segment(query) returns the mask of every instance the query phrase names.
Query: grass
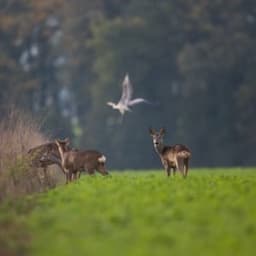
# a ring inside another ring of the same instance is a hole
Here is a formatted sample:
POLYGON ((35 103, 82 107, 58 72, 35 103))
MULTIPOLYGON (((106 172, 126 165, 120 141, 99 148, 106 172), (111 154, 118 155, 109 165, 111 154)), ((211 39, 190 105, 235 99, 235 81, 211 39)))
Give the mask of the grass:
MULTIPOLYGON (((0 245, 10 249, 11 255, 20 255, 28 253, 38 256, 49 255, 112 255, 137 255, 141 256, 164 255, 254 255, 256 248, 256 206, 255 202, 256 194, 256 169, 243 169, 192 170, 186 180, 182 179, 179 174, 174 178, 167 178, 163 172, 152 171, 148 172, 112 172, 111 177, 94 176, 96 177, 84 176, 77 182, 66 186, 61 186, 48 192, 28 197, 24 200, 16 202, 14 207, 9 204, 4 206, 4 210, 0 210, 1 214, 0 225, 5 223, 6 217, 10 221, 15 220, 14 225, 22 229, 13 233, 13 227, 10 232, 12 241, 10 246, 0 235, 0 245)), ((8 242, 8 234, 5 238, 8 242)))

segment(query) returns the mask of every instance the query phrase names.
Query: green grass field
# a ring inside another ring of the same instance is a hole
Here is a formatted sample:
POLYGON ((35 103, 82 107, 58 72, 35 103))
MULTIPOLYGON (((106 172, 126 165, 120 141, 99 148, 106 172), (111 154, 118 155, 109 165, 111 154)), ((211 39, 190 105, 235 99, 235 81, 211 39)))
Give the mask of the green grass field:
POLYGON ((256 169, 215 169, 213 170, 192 170, 186 180, 182 179, 178 172, 175 178, 167 178, 163 171, 137 172, 112 172, 111 177, 93 176, 83 176, 79 181, 69 185, 64 185, 43 194, 31 196, 15 203, 10 203, 2 207, 0 223, 1 227, 0 246, 8 251, 10 255, 29 255, 84 255, 136 255, 140 256, 161 255, 226 255, 255 255, 256 251, 256 169))

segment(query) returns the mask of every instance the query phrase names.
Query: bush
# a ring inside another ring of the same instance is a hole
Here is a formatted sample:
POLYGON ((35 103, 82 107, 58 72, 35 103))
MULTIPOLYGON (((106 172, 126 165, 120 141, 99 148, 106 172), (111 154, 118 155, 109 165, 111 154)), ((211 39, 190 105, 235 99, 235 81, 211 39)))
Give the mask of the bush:
POLYGON ((21 111, 17 110, 11 110, 6 114, 4 119, 0 123, 0 201, 7 197, 18 197, 22 195, 45 190, 56 185, 58 179, 50 171, 45 178, 42 174, 42 171, 37 168, 33 168, 30 163, 32 161, 29 158, 27 153, 30 148, 48 141, 48 138, 41 132, 39 122, 21 111))

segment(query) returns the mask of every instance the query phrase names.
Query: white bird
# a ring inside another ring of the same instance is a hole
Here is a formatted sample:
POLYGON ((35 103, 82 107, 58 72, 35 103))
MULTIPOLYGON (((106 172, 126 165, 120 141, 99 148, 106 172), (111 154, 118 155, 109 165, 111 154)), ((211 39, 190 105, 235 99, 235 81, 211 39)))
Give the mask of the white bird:
POLYGON ((107 102, 107 105, 111 106, 114 109, 119 110, 119 111, 123 116, 126 111, 131 111, 130 106, 132 106, 141 103, 149 103, 146 99, 140 98, 132 99, 133 90, 132 85, 129 78, 128 74, 126 74, 124 80, 122 84, 122 94, 121 98, 117 104, 112 102, 107 102))

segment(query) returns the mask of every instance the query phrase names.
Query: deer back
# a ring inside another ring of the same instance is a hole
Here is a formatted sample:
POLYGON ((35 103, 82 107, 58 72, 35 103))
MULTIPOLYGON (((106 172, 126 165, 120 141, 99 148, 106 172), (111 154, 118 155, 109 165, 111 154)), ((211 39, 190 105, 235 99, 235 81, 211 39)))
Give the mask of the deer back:
POLYGON ((189 158, 191 154, 190 151, 187 146, 181 144, 177 144, 173 146, 164 146, 161 156, 164 160, 168 160, 170 162, 176 162, 177 158, 189 158))
POLYGON ((29 157, 31 160, 31 164, 36 167, 42 167, 54 164, 56 164, 60 165, 60 155, 57 147, 55 143, 54 142, 50 142, 48 143, 42 144, 38 146, 31 148, 28 152, 29 157))
POLYGON ((83 151, 77 150, 73 150, 66 152, 64 155, 64 164, 65 168, 73 170, 76 170, 84 168, 96 168, 99 162, 99 158, 103 156, 100 152, 93 150, 87 150, 83 151))

